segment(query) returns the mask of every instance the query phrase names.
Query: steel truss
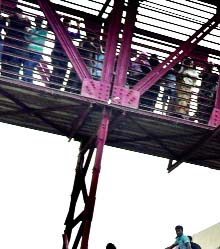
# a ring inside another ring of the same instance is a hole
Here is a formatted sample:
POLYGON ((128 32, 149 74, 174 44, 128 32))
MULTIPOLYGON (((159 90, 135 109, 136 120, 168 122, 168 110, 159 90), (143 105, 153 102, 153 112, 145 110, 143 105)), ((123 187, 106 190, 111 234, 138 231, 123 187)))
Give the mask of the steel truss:
POLYGON ((102 119, 100 123, 100 126, 96 134, 86 141, 82 142, 80 147, 77 164, 76 168, 75 179, 71 196, 71 200, 69 210, 65 222, 66 227, 63 236, 63 249, 67 249, 69 242, 71 238, 72 229, 76 227, 80 223, 78 231, 72 248, 75 249, 77 248, 81 238, 81 248, 84 249, 88 248, 88 243, 91 225, 94 209, 96 197, 96 193, 99 177, 101 166, 101 161, 105 142, 107 137, 109 124, 110 114, 110 110, 104 109, 102 119), (89 194, 87 191, 85 179, 89 166, 90 166, 92 157, 94 153, 95 147, 96 149, 95 161, 94 164, 89 194), (84 208, 80 214, 75 218, 75 213, 76 205, 79 199, 81 193, 85 204, 84 208), (85 156, 88 151, 87 157, 85 156))
MULTIPOLYGON (((216 14, 177 49, 166 59, 152 71, 135 85, 132 90, 125 89, 126 76, 129 62, 132 38, 132 32, 135 26, 135 22, 139 1, 128 0, 127 11, 123 32, 122 43, 118 60, 115 79, 113 79, 114 64, 116 59, 116 50, 118 43, 118 37, 121 27, 122 14, 125 2, 124 0, 115 0, 108 31, 105 57, 103 67, 101 81, 98 82, 93 80, 87 69, 85 64, 77 49, 71 41, 70 37, 52 6, 48 0, 37 0, 55 34, 59 34, 58 37, 59 41, 76 71, 83 83, 82 88, 81 95, 106 102, 110 100, 114 104, 136 108, 138 108, 139 98, 171 68, 180 61, 194 49, 198 43, 218 25, 220 21, 220 16, 216 14)), ((102 154, 109 130, 110 110, 104 109, 99 128, 96 134, 86 141, 81 143, 76 170, 75 179, 72 192, 70 205, 68 214, 65 221, 66 226, 63 237, 63 249, 67 249, 71 238, 72 230, 79 224, 79 228, 73 245, 73 249, 77 248, 81 239, 81 249, 88 249, 89 236, 95 203, 96 193, 101 165, 102 154), (89 194, 87 191, 85 179, 95 148, 96 148, 96 153, 89 194), (81 193, 85 204, 81 213, 75 218, 76 205, 79 199, 81 193), (87 158, 84 157, 88 151, 87 158)), ((172 170, 192 155, 192 151, 187 151, 173 166, 170 160, 168 171, 172 170)), ((212 134, 207 134, 200 143, 203 144, 209 140, 212 134)), ((73 126, 69 139, 74 137, 75 130, 73 126)), ((219 102, 214 106, 219 110, 219 102)), ((89 111, 85 109, 85 117, 89 111)), ((216 129, 214 136, 220 129, 216 129)))

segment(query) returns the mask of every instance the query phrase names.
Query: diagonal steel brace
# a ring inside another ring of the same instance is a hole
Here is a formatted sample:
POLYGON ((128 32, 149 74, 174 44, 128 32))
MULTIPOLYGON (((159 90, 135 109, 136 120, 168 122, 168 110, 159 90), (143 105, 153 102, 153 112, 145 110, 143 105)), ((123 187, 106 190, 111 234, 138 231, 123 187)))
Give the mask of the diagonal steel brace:
POLYGON ((142 79, 133 87, 133 90, 135 90, 139 91, 141 95, 143 94, 153 85, 164 75, 177 63, 180 61, 191 52, 202 39, 207 35, 215 28, 216 28, 220 21, 220 14, 216 14, 209 20, 197 31, 187 40, 160 64, 156 67, 142 79))

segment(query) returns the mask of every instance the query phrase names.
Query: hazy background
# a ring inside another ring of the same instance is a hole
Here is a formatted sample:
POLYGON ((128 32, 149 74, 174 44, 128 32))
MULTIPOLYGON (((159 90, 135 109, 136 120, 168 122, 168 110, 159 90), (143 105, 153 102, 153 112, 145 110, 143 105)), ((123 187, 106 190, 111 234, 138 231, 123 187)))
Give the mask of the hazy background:
MULTIPOLYGON (((109 241, 114 243, 118 249, 159 248, 164 248, 172 243, 175 237, 175 225, 179 224, 183 225, 185 234, 194 234, 207 227, 219 222, 220 203, 219 198, 220 180, 220 172, 202 167, 183 163, 168 175, 167 170, 167 160, 109 147, 105 147, 98 187, 96 205, 91 230, 89 245, 89 249, 103 249, 109 241)), ((0 248, 9 249, 15 248, 30 249, 62 249, 62 235, 64 228, 63 224, 67 215, 75 172, 79 143, 75 142, 68 142, 68 138, 0 123, 1 151, 0 184, 1 207, 0 218, 0 248)), ((92 172, 93 163, 89 169, 88 175, 92 172)))

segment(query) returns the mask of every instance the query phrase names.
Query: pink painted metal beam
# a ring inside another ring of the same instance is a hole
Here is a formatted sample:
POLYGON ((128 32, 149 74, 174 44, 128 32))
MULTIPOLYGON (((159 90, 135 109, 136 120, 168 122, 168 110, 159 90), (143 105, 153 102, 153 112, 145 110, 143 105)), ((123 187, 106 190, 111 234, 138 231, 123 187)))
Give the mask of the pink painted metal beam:
POLYGON ((78 51, 76 47, 73 43, 69 34, 60 20, 59 16, 57 14, 53 8, 51 3, 47 0, 37 0, 38 3, 41 9, 44 13, 46 17, 56 36, 71 62, 79 77, 82 81, 85 79, 92 79, 91 75, 90 75, 86 66, 78 51))
POLYGON ((68 241, 67 235, 65 234, 63 234, 63 239, 64 249, 69 249, 68 246, 69 242, 68 241))
POLYGON ((107 136, 109 123, 110 115, 110 111, 106 109, 104 109, 103 117, 98 131, 96 148, 97 148, 95 161, 93 170, 93 174, 90 189, 89 195, 85 205, 85 210, 83 222, 83 229, 82 236, 81 249, 87 249, 88 247, 88 243, 91 225, 91 221, 92 221, 95 203, 97 187, 98 183, 99 175, 101 168, 101 162, 103 151, 107 136))
POLYGON ((111 14, 109 27, 106 44, 105 51, 105 56, 103 64, 102 77, 102 79, 101 79, 104 83, 111 84, 111 82, 113 75, 115 62, 116 58, 115 59, 117 45, 118 37, 121 27, 121 21, 124 4, 124 0, 115 0, 114 3, 113 9, 111 14))
POLYGON ((110 96, 111 86, 114 69, 115 62, 116 58, 116 51, 118 39, 119 32, 120 32, 122 13, 124 5, 124 0, 115 0, 110 20, 108 32, 105 49, 105 53, 103 65, 101 81, 98 81, 90 79, 84 79, 81 91, 81 95, 86 96, 84 97, 92 98, 104 101, 108 101, 110 96))
POLYGON ((199 41, 200 41, 215 28, 216 28, 220 21, 220 15, 216 14, 187 40, 178 48, 166 59, 153 70, 137 83, 132 89, 140 91, 141 96, 144 92, 145 92, 153 85, 167 72, 178 62, 180 61, 186 56, 195 48, 199 41))
POLYGON ((138 5, 139 5, 138 1, 130 0, 129 0, 127 10, 126 18, 123 31, 123 36, 120 51, 118 58, 117 63, 116 75, 114 81, 114 85, 120 86, 124 86, 126 82, 127 74, 128 69, 130 61, 130 56, 131 46, 133 34, 136 18, 138 5))
POLYGON ((123 35, 119 56, 117 62, 116 74, 115 76, 113 88, 112 93, 112 103, 114 104, 121 105, 134 108, 138 108, 140 95, 139 92, 134 90, 125 88, 126 81, 127 77, 127 73, 130 61, 130 56, 131 46, 134 28, 136 19, 137 11, 139 5, 139 1, 137 1, 129 0, 128 4, 126 17, 123 31, 123 35))
POLYGON ((220 109, 220 74, 219 72, 218 81, 216 95, 215 104, 215 108, 220 109))

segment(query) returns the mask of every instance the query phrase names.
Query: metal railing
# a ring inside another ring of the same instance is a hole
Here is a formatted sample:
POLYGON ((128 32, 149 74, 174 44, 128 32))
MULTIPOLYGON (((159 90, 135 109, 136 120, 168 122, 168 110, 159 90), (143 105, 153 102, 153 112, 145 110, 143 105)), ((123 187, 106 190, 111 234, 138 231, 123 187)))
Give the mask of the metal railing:
MULTIPOLYGON (((18 9, 6 7, 2 8, 0 28, 1 28, 1 77, 6 77, 20 80, 29 84, 37 84, 42 86, 60 91, 65 91, 71 94, 80 94, 82 83, 77 75, 68 58, 48 24, 39 6, 28 1, 18 1, 18 9), (41 21, 40 25, 36 23, 41 21)), ((144 110, 162 115, 172 116, 204 124, 208 124, 213 108, 215 104, 216 92, 218 86, 219 64, 220 56, 218 49, 220 45, 218 31, 218 27, 204 42, 208 43, 208 47, 213 47, 209 50, 201 49, 199 53, 193 52, 190 56, 191 59, 187 58, 180 62, 154 85, 141 96, 139 108, 144 110)), ((158 4, 148 1, 152 5, 141 4, 142 11, 150 12, 149 16, 156 13, 163 14, 155 18, 155 27, 162 32, 151 37, 149 36, 149 31, 144 29, 152 25, 152 19, 145 18, 147 14, 140 14, 137 19, 136 25, 138 28, 134 34, 132 44, 130 63, 127 75, 126 87, 131 88, 158 64, 162 62, 166 57, 178 47, 177 43, 182 40, 166 40, 164 34, 165 30, 158 25, 162 22, 167 25, 169 21, 163 20, 162 16, 167 15, 166 18, 170 16, 177 17, 171 13, 177 11, 181 14, 181 9, 172 9, 168 12, 162 2, 158 4), (141 24, 145 25, 141 30, 141 24), (144 55, 144 59, 139 58, 144 55)), ((94 80, 101 80, 102 67, 105 54, 105 42, 107 34, 104 27, 98 32, 96 28, 92 29, 88 29, 85 24, 83 18, 58 11, 61 21, 65 23, 74 44, 77 48, 94 80)), ((183 11, 181 19, 189 23, 194 23, 200 26, 207 20, 199 15, 193 17, 192 13, 185 17, 187 11, 183 11)), ((174 24, 182 36, 189 37, 194 30, 194 27, 183 27, 183 24, 174 24)), ((207 12, 205 6, 201 10, 209 16, 215 10, 207 12)), ((119 53, 121 42, 119 38, 117 53, 119 53)), ((103 2, 97 2, 101 9, 103 2)))

